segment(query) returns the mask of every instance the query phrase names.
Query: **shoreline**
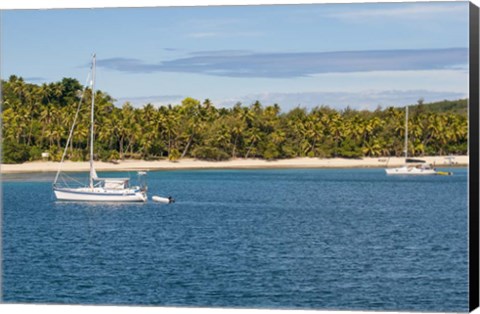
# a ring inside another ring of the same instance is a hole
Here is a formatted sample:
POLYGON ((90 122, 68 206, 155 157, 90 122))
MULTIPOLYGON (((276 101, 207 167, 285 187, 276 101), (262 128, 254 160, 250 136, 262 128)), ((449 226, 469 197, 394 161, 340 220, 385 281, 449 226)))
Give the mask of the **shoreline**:
MULTIPOLYGON (((134 160, 125 160, 117 163, 105 162, 95 162, 95 169, 98 171, 147 171, 170 170, 216 169, 256 169, 321 168, 329 169, 342 168, 387 168, 400 166, 404 164, 404 157, 369 157, 358 159, 332 158, 305 158, 281 159, 282 160, 269 161, 258 159, 247 159, 239 158, 227 161, 203 161, 189 158, 173 162, 166 160, 156 161, 134 160)), ((20 164, 0 164, 0 171, 3 174, 16 173, 23 173, 54 172, 58 171, 60 163, 48 161, 36 161, 20 164)), ((464 167, 469 165, 469 156, 463 155, 461 156, 454 156, 453 164, 449 164, 448 156, 435 156, 417 157, 440 168, 445 167, 464 167)), ((62 166, 62 171, 69 172, 89 172, 89 162, 77 162, 65 161, 62 166)))

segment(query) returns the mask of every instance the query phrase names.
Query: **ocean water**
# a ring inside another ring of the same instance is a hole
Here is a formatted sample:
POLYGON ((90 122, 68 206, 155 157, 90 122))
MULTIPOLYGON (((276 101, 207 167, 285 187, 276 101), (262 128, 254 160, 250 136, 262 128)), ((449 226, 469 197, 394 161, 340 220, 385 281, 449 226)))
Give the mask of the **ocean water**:
MULTIPOLYGON (((387 177, 382 169, 203 170, 148 172, 149 195, 174 196, 176 204, 162 205, 150 201, 144 204, 99 204, 55 202, 51 189, 52 174, 3 176, 3 301, 11 303, 104 304, 252 308, 387 310, 466 312, 468 307, 467 169, 454 168, 454 176, 404 177, 387 177)), ((111 173, 115 177, 125 174, 111 173)))

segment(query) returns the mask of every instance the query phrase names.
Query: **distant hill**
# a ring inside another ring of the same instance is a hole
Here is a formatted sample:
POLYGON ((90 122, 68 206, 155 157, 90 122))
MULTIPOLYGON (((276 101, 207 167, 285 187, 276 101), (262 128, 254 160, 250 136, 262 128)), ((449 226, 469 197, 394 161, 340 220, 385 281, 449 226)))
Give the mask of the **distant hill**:
POLYGON ((445 100, 437 102, 430 103, 424 104, 419 104, 413 105, 410 107, 414 110, 423 110, 438 113, 451 113, 458 114, 464 116, 468 116, 468 99, 461 99, 457 100, 445 100))

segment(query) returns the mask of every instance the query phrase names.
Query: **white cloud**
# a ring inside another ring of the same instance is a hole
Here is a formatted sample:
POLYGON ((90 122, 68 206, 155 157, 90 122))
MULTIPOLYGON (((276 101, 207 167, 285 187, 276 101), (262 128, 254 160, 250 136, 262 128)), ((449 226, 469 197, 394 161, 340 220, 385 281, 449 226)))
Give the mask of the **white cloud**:
POLYGON ((310 109, 316 106, 325 105, 342 110, 348 106, 355 109, 364 109, 373 110, 380 106, 384 107, 393 106, 403 106, 416 103, 418 99, 422 98, 427 102, 441 101, 446 99, 451 100, 466 98, 466 94, 457 92, 422 90, 366 90, 355 92, 350 92, 346 90, 339 92, 310 92, 288 93, 262 93, 246 95, 235 99, 235 98, 220 100, 217 106, 226 107, 232 107, 235 103, 240 102, 244 105, 249 105, 258 100, 264 105, 271 105, 275 103, 279 104, 283 111, 288 111, 298 106, 310 109))
MULTIPOLYGON (((239 54, 237 50, 233 50, 231 54, 223 50, 221 54, 215 52, 170 60, 159 63, 147 63, 131 58, 114 58, 99 60, 98 66, 131 73, 176 72, 192 73, 233 77, 295 78, 296 77, 309 76, 319 73, 334 73, 357 72, 419 70, 442 69, 468 62, 468 48, 447 48, 445 49, 390 50, 318 52, 248 53, 239 54)), ((201 36, 214 36, 214 34, 202 34, 201 36)))
POLYGON ((125 102, 129 102, 133 107, 142 107, 147 104, 151 104, 155 106, 169 105, 170 104, 175 105, 180 103, 186 97, 181 95, 159 95, 155 96, 131 97, 123 97, 116 100, 115 105, 122 106, 125 102))

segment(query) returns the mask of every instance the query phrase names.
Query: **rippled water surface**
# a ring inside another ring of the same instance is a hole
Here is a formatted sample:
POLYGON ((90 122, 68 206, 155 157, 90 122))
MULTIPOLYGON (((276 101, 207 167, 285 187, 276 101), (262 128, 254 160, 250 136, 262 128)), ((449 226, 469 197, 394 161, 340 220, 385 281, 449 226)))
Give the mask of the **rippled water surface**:
POLYGON ((98 204, 55 202, 51 190, 51 175, 3 176, 3 302, 110 304, 269 308, 355 309, 429 311, 468 311, 467 192, 467 169, 452 169, 454 176, 414 177, 387 177, 382 169, 330 170, 298 170, 212 170, 149 172, 148 177, 150 195, 173 196, 178 201, 170 206, 151 202, 144 204, 98 204))

